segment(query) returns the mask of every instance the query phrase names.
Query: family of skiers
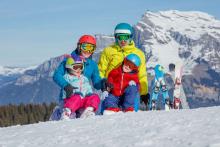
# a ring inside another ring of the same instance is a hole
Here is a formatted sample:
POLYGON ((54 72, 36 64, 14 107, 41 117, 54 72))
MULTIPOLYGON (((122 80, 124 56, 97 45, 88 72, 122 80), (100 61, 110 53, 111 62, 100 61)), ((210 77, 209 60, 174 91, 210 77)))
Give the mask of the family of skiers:
POLYGON ((61 119, 66 119, 78 117, 83 118, 94 116, 100 105, 100 97, 93 92, 93 88, 100 90, 106 93, 103 103, 103 114, 106 115, 116 113, 121 111, 126 112, 131 112, 135 110, 140 100, 147 104, 149 99, 146 66, 146 61, 144 53, 139 49, 135 47, 135 43, 132 39, 133 35, 133 29, 128 23, 119 23, 115 28, 114 33, 115 43, 105 48, 101 54, 98 64, 92 60, 92 55, 96 48, 96 41, 94 37, 90 35, 83 35, 79 40, 76 49, 71 54, 71 55, 65 58, 55 71, 53 78, 56 83, 60 86, 61 90, 60 95, 61 119))

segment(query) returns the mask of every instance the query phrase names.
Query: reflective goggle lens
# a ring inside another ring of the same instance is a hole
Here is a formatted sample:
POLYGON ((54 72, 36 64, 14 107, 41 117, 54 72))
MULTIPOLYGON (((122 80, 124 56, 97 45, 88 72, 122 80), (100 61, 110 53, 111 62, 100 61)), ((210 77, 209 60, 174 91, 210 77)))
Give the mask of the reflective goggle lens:
POLYGON ((73 66, 73 70, 77 70, 78 69, 82 70, 83 68, 83 64, 74 64, 73 66))
POLYGON ((81 48, 82 50, 87 52, 92 53, 94 52, 96 47, 94 46, 96 45, 85 43, 83 44, 81 44, 81 48))
POLYGON ((124 40, 125 41, 126 41, 130 39, 130 35, 128 34, 120 34, 116 35, 116 38, 120 41, 124 40))
POLYGON ((126 59, 124 61, 124 65, 126 66, 130 66, 128 67, 132 70, 137 70, 138 68, 135 64, 130 61, 126 59))

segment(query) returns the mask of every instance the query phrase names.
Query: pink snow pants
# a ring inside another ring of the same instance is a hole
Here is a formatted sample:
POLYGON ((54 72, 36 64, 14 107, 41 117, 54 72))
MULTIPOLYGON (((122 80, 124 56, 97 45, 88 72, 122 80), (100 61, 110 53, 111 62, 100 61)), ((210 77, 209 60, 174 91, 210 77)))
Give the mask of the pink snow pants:
POLYGON ((77 94, 72 95, 70 98, 68 98, 64 99, 64 108, 68 108, 72 111, 70 112, 74 112, 79 109, 82 108, 84 109, 88 107, 93 107, 95 112, 97 110, 100 102, 100 99, 98 95, 97 94, 93 94, 89 96, 87 96, 83 98, 81 98, 81 96, 77 94))

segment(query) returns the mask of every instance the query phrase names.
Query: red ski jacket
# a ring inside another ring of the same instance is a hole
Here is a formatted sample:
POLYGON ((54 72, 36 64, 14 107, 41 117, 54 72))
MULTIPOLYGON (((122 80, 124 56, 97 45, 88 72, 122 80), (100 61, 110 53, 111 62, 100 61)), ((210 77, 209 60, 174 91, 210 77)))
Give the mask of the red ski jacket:
POLYGON ((108 78, 108 82, 112 84, 113 85, 113 89, 111 91, 112 94, 116 96, 120 96, 124 94, 125 89, 129 86, 129 82, 133 80, 139 88, 140 82, 139 84, 138 73, 127 73, 123 72, 122 67, 122 65, 120 66, 119 67, 114 69, 109 73, 108 78))

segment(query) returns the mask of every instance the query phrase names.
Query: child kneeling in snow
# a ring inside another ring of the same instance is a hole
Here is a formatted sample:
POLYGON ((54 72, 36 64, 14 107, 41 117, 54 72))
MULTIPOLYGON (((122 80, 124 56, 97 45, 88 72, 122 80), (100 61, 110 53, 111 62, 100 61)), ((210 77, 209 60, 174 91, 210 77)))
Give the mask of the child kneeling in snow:
POLYGON ((104 109, 105 109, 103 113, 105 115, 114 114, 112 113, 118 112, 122 109, 125 112, 129 112, 134 111, 135 99, 137 99, 140 97, 139 92, 138 66, 139 67, 141 63, 141 62, 139 57, 135 54, 128 54, 130 55, 126 56, 122 64, 118 67, 114 69, 109 73, 108 78, 106 84, 106 90, 109 91, 104 100, 104 109))
POLYGON ((70 90, 62 89, 62 96, 64 105, 63 106, 63 111, 61 117, 61 119, 68 119, 73 117, 76 116, 76 111, 80 110, 84 110, 81 115, 80 118, 84 118, 95 115, 95 112, 98 108, 100 101, 100 99, 98 95, 93 93, 92 88, 90 84, 88 79, 82 74, 84 68, 84 64, 83 61, 80 56, 76 55, 68 58, 65 65, 66 69, 66 74, 65 72, 64 78, 71 86, 68 87, 74 87, 73 92, 73 94, 69 97, 66 96, 69 95, 65 92, 70 90))

